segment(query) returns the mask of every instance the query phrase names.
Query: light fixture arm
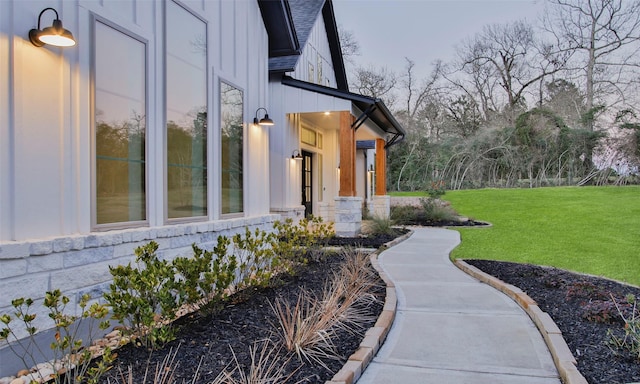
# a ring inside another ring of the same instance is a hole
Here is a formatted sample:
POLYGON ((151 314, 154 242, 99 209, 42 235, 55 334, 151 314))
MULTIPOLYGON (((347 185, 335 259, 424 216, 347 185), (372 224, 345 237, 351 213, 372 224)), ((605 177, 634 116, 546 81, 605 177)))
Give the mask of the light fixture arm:
POLYGON ((40 12, 38 19, 37 29, 40 30, 41 28, 41 18, 45 11, 46 12, 48 10, 53 10, 55 14, 54 24, 57 22, 61 23, 59 19, 59 16, 58 11, 51 7, 49 7, 44 9, 40 12))

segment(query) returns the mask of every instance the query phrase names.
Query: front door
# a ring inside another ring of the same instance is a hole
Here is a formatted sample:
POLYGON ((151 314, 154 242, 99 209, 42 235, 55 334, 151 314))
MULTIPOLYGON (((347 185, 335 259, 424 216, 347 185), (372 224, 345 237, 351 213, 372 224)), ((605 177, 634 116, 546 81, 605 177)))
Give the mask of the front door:
POLYGON ((312 172, 313 166, 312 158, 312 153, 306 151, 302 151, 302 179, 302 203, 305 207, 305 218, 313 214, 312 209, 312 184, 313 176, 312 172))

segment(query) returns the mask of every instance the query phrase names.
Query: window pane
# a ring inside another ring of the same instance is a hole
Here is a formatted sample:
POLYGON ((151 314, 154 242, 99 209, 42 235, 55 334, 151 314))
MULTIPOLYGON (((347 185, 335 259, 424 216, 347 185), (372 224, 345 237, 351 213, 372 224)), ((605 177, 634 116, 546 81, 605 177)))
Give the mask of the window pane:
POLYGON ((167 146, 167 186, 168 218, 207 216, 207 159, 206 155, 207 137, 207 98, 206 49, 207 45, 206 34, 206 24, 170 0, 167 4, 166 58, 167 146))
POLYGON ((146 92, 145 71, 145 44, 99 22, 95 22, 95 119, 96 171, 96 214, 97 224, 102 224, 146 220, 145 171, 146 92))
POLYGON ((222 214, 243 212, 243 100, 243 95, 242 91, 222 81, 220 86, 221 92, 221 138, 222 176, 221 187, 222 205, 221 210, 222 214))

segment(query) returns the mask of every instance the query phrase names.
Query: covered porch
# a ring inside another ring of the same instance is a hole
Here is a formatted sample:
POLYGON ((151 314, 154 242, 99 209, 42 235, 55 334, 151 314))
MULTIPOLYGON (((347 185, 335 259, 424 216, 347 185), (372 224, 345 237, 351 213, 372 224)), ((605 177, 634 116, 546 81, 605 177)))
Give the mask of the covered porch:
POLYGON ((389 217, 390 204, 386 189, 386 153, 389 146, 399 142, 404 136, 405 132, 380 100, 315 84, 284 77, 282 83, 283 110, 279 111, 286 126, 270 130, 272 175, 276 181, 271 187, 272 211, 287 217, 299 218, 309 215, 322 217, 324 221, 334 222, 337 236, 354 236, 360 232, 363 214, 389 217), (277 165, 282 163, 282 157, 286 158, 282 173, 278 174, 277 165))

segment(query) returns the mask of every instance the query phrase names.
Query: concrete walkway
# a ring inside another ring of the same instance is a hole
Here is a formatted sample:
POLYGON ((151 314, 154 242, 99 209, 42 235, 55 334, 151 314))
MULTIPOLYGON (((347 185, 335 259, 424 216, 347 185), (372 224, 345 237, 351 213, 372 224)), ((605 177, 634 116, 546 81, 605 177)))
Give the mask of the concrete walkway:
POLYGON ((449 259, 449 253, 460 243, 459 232, 443 229, 415 228, 413 236, 379 255, 380 264, 396 286, 398 301, 396 318, 385 342, 359 379, 358 384, 420 383, 455 384, 502 384, 511 383, 534 384, 560 384, 560 379, 550 353, 540 333, 528 316, 515 302, 495 289, 474 279, 454 266, 449 259))

